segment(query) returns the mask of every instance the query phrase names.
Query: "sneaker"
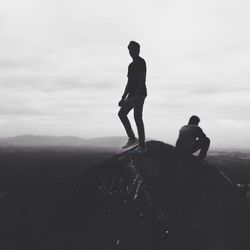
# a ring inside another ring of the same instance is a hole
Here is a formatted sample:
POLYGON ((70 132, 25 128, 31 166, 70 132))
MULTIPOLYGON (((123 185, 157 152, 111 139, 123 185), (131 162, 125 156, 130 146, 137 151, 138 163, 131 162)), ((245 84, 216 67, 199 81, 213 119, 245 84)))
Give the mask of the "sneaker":
POLYGON ((137 145, 139 142, 137 138, 133 138, 135 139, 128 139, 128 140, 127 144, 122 147, 122 149, 124 149, 137 145))

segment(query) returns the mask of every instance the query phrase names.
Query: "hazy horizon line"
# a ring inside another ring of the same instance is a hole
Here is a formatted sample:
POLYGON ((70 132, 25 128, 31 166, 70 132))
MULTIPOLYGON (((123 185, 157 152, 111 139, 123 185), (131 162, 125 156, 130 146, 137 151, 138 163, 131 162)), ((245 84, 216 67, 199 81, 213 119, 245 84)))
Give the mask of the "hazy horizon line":
MULTIPOLYGON (((22 137, 28 136, 37 137, 48 137, 61 138, 65 137, 72 138, 77 138, 83 140, 105 139, 110 138, 115 138, 126 139, 126 136, 118 135, 99 136, 95 137, 85 137, 74 135, 60 135, 42 134, 18 134, 20 135, 6 136, 0 136, 0 140, 2 139, 6 139, 22 137)), ((210 151, 222 151, 224 150, 229 151, 227 150, 235 151, 239 150, 250 151, 250 147, 236 147, 218 146, 211 146, 210 151)), ((165 139, 161 140, 158 138, 149 138, 145 140, 148 141, 154 140, 158 141, 162 141, 164 143, 174 146, 174 145, 166 140, 165 139)))

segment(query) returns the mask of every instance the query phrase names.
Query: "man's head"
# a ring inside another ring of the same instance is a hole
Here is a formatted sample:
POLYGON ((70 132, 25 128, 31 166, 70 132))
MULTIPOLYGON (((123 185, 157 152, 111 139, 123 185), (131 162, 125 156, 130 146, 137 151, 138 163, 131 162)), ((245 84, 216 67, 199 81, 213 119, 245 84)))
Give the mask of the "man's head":
POLYGON ((200 121, 200 118, 197 116, 194 115, 190 117, 188 124, 191 125, 198 125, 200 121))
POLYGON ((128 44, 129 53, 132 58, 138 57, 140 52, 140 47, 139 43, 138 43, 134 41, 130 41, 129 46, 128 44))

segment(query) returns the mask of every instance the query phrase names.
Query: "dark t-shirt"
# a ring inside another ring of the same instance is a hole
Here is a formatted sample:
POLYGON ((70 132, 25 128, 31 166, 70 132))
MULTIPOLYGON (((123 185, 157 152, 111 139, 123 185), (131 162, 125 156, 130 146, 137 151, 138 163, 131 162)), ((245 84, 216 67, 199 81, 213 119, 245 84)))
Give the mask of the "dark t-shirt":
POLYGON ((128 96, 131 97, 135 96, 135 94, 138 95, 142 95, 146 97, 147 93, 146 84, 145 85, 146 79, 146 63, 144 59, 140 57, 138 57, 131 63, 129 64, 128 71, 128 84, 129 88, 128 92, 128 96), (142 77, 142 81, 140 85, 139 86, 139 81, 140 77, 142 77))

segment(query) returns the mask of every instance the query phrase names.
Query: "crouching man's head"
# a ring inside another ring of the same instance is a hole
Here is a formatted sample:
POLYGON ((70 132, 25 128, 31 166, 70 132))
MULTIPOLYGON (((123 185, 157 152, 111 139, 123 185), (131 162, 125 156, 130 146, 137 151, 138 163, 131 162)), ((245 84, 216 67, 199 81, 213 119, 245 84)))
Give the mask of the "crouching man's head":
POLYGON ((191 125, 198 125, 200 121, 200 118, 197 116, 194 115, 190 117, 188 124, 191 125))

